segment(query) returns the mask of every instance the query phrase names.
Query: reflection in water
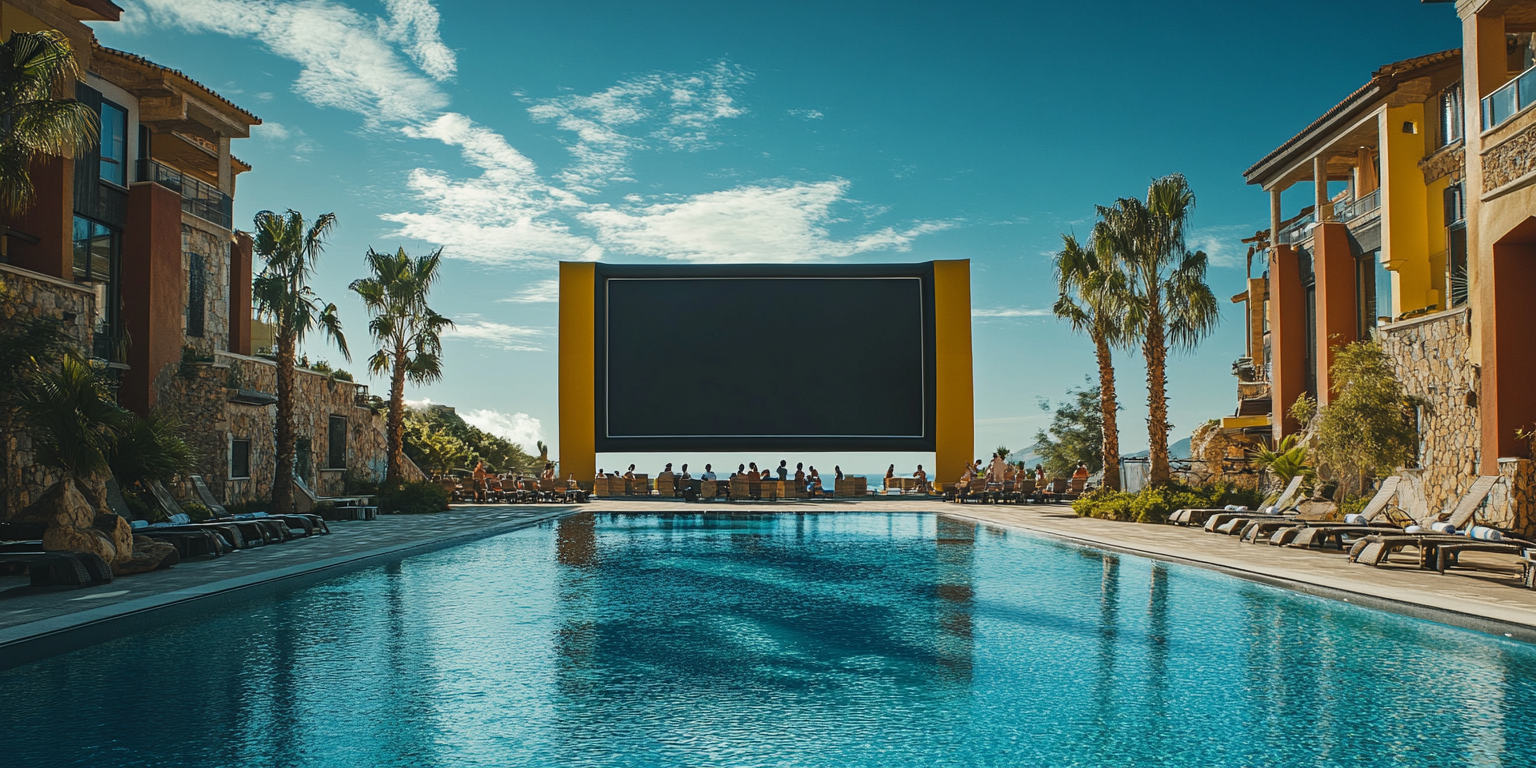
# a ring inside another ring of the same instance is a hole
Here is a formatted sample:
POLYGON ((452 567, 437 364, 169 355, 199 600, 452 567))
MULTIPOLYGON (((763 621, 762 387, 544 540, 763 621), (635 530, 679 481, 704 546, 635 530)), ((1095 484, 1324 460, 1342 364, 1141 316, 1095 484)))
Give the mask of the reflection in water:
POLYGON ((936 557, 938 565, 936 592, 940 599, 937 606, 939 631, 937 647, 939 667, 958 680, 969 680, 972 672, 973 658, 973 625, 972 604, 975 596, 972 582, 977 524, 939 516, 936 520, 936 557))
MULTIPOLYGON (((1093 690, 1094 722, 1112 730, 1118 724, 1117 707, 1119 697, 1117 669, 1119 581, 1120 557, 1111 553, 1091 551, 1102 559, 1099 595, 1099 618, 1097 628, 1094 683, 1093 690)), ((1110 744, 1118 740, 1119 734, 1112 731, 1106 734, 1105 743, 1110 744)))

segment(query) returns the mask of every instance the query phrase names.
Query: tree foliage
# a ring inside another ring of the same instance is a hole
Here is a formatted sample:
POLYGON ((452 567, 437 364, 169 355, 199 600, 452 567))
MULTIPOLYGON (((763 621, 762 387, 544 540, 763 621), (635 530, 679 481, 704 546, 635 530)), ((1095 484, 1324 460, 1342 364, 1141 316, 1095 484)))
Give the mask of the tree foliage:
POLYGON ((56 99, 55 92, 72 93, 80 73, 68 39, 55 29, 36 32, 14 32, 7 41, 0 43, 0 209, 17 216, 30 207, 36 191, 31 176, 32 162, 42 156, 78 157, 89 151, 99 138, 99 119, 90 107, 73 99, 56 99))
MULTIPOLYGON (((1041 459, 1047 473, 1058 477, 1070 475, 1080 461, 1086 465, 1092 473, 1103 469, 1102 457, 1103 425, 1099 388, 1086 379, 1082 389, 1069 389, 1066 399, 1055 405, 1050 426, 1037 432, 1035 452, 1041 459)), ((1052 411, 1052 404, 1041 399, 1042 410, 1052 411)))
POLYGON ((1330 403, 1318 410, 1311 426, 1313 449, 1318 460, 1332 477, 1352 489, 1362 476, 1383 476, 1412 463, 1416 452, 1417 436, 1411 417, 1415 402, 1407 396, 1386 354, 1374 340, 1336 347, 1331 369, 1333 398, 1330 403))
POLYGON ((490 471, 530 475, 536 474, 543 466, 536 457, 530 455, 519 446, 468 424, 451 409, 439 406, 407 410, 403 432, 405 454, 426 471, 441 473, 472 469, 476 462, 484 462, 490 471))
POLYGON ((1097 242, 1091 240, 1084 248, 1073 235, 1064 234, 1062 249, 1055 258, 1055 270, 1060 294, 1052 313, 1071 324, 1075 331, 1087 334, 1094 344, 1098 367, 1101 421, 1104 425, 1099 464, 1106 468, 1105 484, 1116 490, 1120 488, 1118 428, 1116 414, 1118 408, 1111 348, 1126 345, 1129 329, 1126 320, 1131 297, 1126 275, 1111 254, 1101 252, 1097 242))

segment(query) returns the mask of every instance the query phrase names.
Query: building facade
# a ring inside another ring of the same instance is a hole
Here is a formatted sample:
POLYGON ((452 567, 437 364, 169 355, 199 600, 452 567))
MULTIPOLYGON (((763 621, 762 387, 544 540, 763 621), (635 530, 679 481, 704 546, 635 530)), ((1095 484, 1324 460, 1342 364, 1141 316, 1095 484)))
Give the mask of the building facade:
POLYGON ((1536 59, 1536 0, 1462 0, 1454 5, 1463 31, 1463 47, 1390 64, 1373 72, 1368 82, 1246 171, 1245 178, 1270 194, 1270 227, 1257 244, 1265 272, 1234 300, 1246 303, 1250 322, 1247 357, 1252 379, 1235 415, 1222 421, 1223 432, 1260 435, 1275 442, 1302 429, 1287 411, 1303 394, 1327 405, 1332 361, 1338 346, 1368 338, 1379 341, 1417 406, 1418 451, 1413 466, 1402 468, 1408 491, 1398 504, 1423 519, 1453 504, 1479 474, 1503 476, 1486 513, 1490 523, 1536 534, 1530 443, 1516 433, 1536 426, 1536 222, 1536 59), (1293 211, 1282 206, 1282 192, 1297 184, 1310 186, 1308 203, 1293 211))
MULTIPOLYGON (((36 203, 22 216, 0 219, 0 275, 11 289, 0 317, 22 313, 52 317, 66 324, 81 351, 110 373, 120 404, 136 413, 167 412, 181 420, 198 455, 197 468, 220 498, 230 502, 271 495, 275 377, 272 362, 252 355, 252 239, 236 228, 233 213, 237 177, 252 168, 230 153, 233 141, 247 138, 260 119, 179 71, 97 43, 86 21, 117 21, 121 11, 108 0, 3 0, 0 4, 0 33, 56 29, 70 39, 82 74, 73 94, 100 117, 101 142, 85 157, 35 163, 36 203)), ((364 387, 330 374, 301 370, 297 376, 301 474, 319 493, 341 492, 343 470, 375 479, 383 475, 382 437, 364 387)), ((17 509, 53 481, 46 468, 32 466, 25 436, 16 435, 7 462, 7 509, 17 509)))

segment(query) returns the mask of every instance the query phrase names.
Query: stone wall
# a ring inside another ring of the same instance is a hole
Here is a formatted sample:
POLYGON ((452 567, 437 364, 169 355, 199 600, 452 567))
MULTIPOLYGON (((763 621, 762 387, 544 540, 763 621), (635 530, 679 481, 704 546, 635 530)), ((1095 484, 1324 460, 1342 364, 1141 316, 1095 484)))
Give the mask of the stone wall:
POLYGON ((1482 192, 1487 193, 1511 183, 1536 170, 1536 125, 1531 125, 1482 153, 1483 175, 1482 192))
POLYGON ((1182 473, 1180 479, 1185 482, 1200 485, 1216 482, 1230 483, 1240 488, 1256 488, 1262 480, 1259 472, 1246 470, 1249 455, 1257 446, 1257 442, 1252 438, 1234 430, 1223 430, 1218 420, 1204 424, 1191 435, 1190 469, 1182 473))
POLYGON ((1483 515, 1478 516, 1478 521, 1503 529, 1516 531, 1528 538, 1536 535, 1536 462, 1523 458, 1500 458, 1499 463, 1501 481, 1495 486, 1483 515))
POLYGON ((1418 410, 1420 442, 1415 483, 1426 513, 1437 512, 1454 503, 1476 478, 1480 440, 1480 416, 1476 404, 1480 394, 1479 373, 1472 361, 1470 311, 1466 307, 1381 327, 1379 334, 1380 341, 1408 395, 1418 398, 1422 404, 1418 410))
MULTIPOLYGON (((197 218, 185 213, 182 231, 182 274, 189 277, 193 253, 203 256, 204 272, 204 328, 201 337, 186 336, 186 344, 202 355, 209 355, 229 349, 229 233, 210 229, 197 218)), ((184 283, 181 290, 187 299, 182 302, 183 322, 182 326, 184 336, 188 326, 190 298, 185 292, 189 289, 184 283)))
MULTIPOLYGON (((27 317, 42 318, 59 322, 76 350, 83 355, 89 354, 91 338, 90 319, 94 313, 94 294, 86 288, 0 263, 0 281, 5 285, 0 290, 0 325, 9 325, 27 317)), ((0 519, 25 507, 60 478, 56 472, 35 462, 30 437, 12 424, 0 423, 0 469, 4 469, 0 481, 3 489, 0 498, 0 519)))
MULTIPOLYGON (((197 467, 216 496, 226 503, 271 497, 276 461, 275 430, 276 406, 230 402, 241 391, 276 394, 276 365, 269 360, 219 352, 214 363, 183 364, 160 390, 161 407, 169 409, 190 426, 190 440, 198 454, 197 467), (250 479, 229 478, 231 439, 251 440, 250 479)), ((320 496, 342 494, 344 473, 376 481, 384 477, 386 460, 384 418, 358 403, 361 385, 332 378, 328 375, 300 368, 296 373, 295 416, 297 438, 308 441, 307 461, 301 446, 297 471, 320 496), (344 469, 326 467, 330 416, 347 417, 347 465, 344 469)), ((410 479, 422 479, 412 464, 405 469, 410 479)))

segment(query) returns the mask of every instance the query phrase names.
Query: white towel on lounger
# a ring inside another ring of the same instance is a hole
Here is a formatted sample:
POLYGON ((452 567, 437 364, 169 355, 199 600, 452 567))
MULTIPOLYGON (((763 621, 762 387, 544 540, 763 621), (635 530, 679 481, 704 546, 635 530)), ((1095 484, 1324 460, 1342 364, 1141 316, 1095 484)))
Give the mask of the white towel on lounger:
POLYGON ((1495 542, 1503 540, 1502 531, 1484 526, 1478 526, 1474 525, 1467 529, 1466 534, 1469 538, 1486 541, 1491 541, 1495 542))
POLYGON ((1424 529, 1418 525, 1410 525, 1404 528, 1404 533, 1411 534, 1415 534, 1422 533, 1424 529))
POLYGON ((1363 526, 1369 523, 1363 515, 1356 513, 1352 513, 1344 516, 1344 521, 1346 524, 1363 526))
POLYGON ((1457 534, 1457 529, 1448 522, 1441 521, 1432 523, 1430 527, 1433 532, 1451 535, 1457 534))

